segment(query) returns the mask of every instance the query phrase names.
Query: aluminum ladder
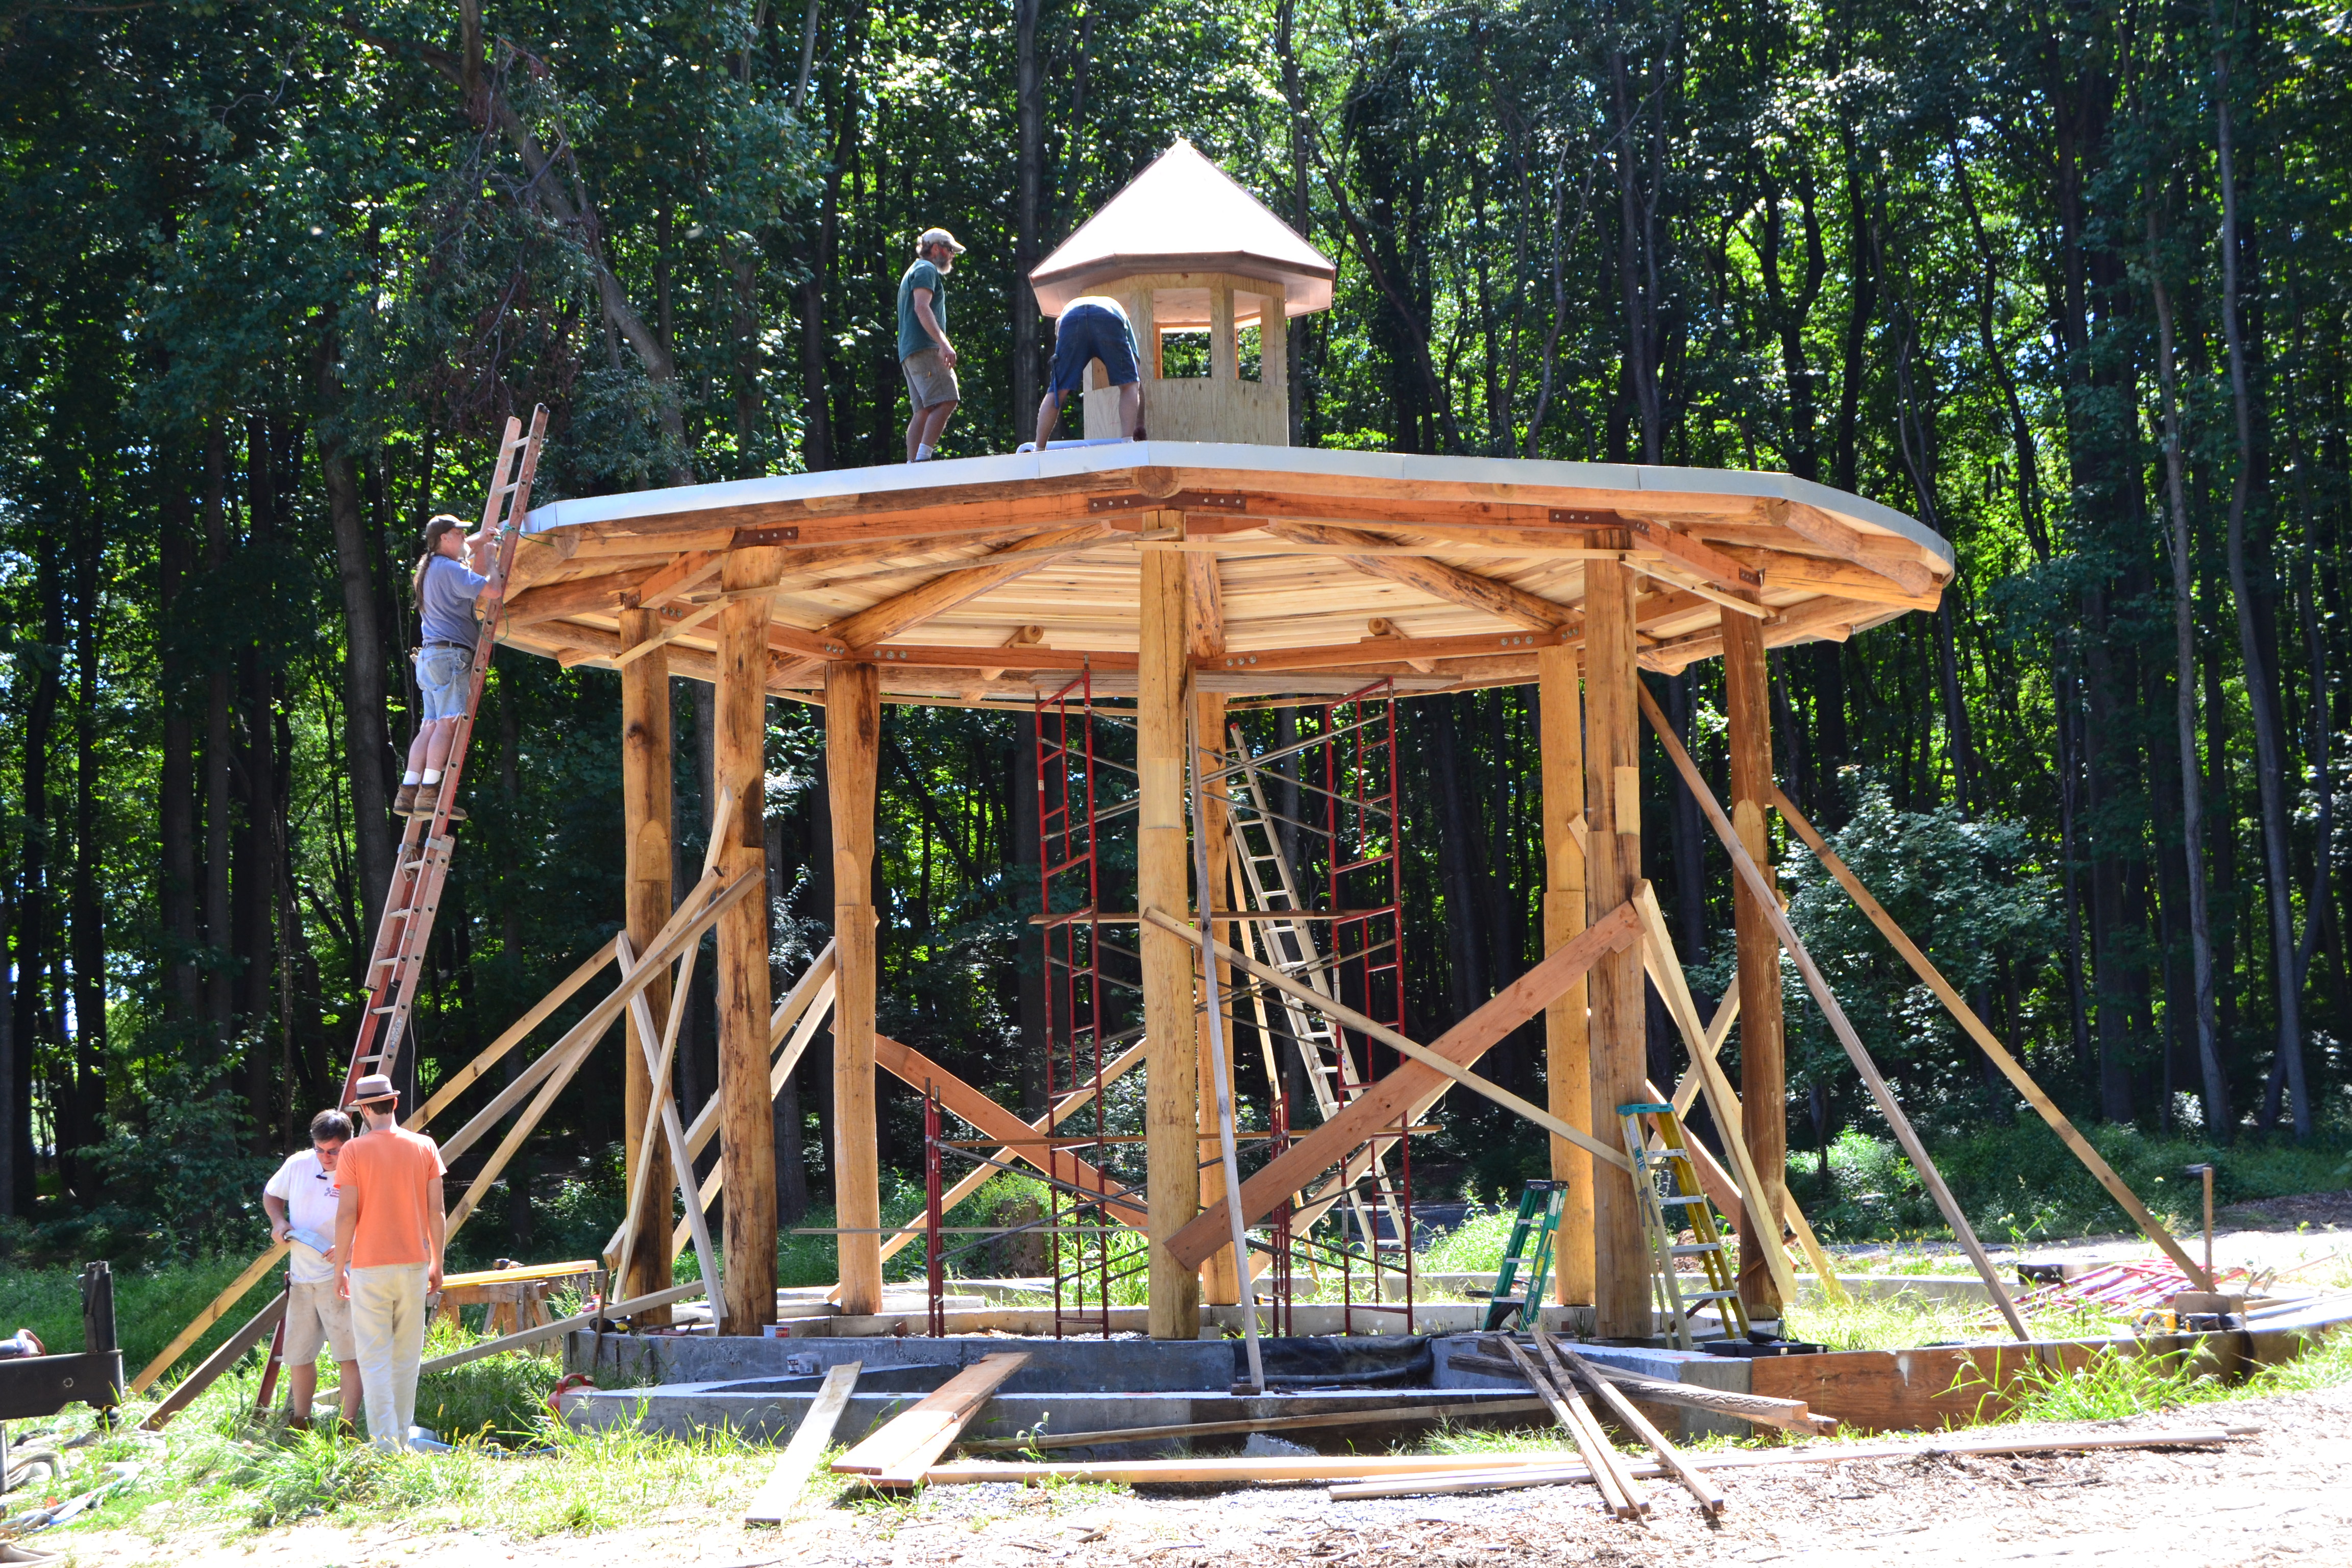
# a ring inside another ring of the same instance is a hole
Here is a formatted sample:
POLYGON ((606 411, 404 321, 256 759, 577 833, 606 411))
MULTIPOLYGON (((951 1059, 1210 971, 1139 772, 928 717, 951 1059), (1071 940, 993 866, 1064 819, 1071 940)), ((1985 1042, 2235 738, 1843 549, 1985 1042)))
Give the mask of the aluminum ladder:
MULTIPOLYGON (((1252 759, 1239 727, 1232 726, 1224 777, 1241 779, 1242 795, 1228 795, 1231 854, 1254 913, 1307 912, 1292 866, 1276 828, 1277 819, 1265 804, 1261 763, 1252 759), (1262 841, 1263 848, 1252 847, 1253 833, 1262 841)), ((1287 1030, 1297 1044, 1320 1119, 1327 1121, 1364 1089, 1344 1039, 1331 1019, 1285 993, 1276 992, 1287 1030)), ((1334 1000, 1328 961, 1322 956, 1308 921, 1275 919, 1240 922, 1262 961, 1285 976, 1334 1000)), ((1395 1237, 1406 1236, 1402 1208, 1383 1157, 1375 1152, 1369 1170, 1395 1237)), ((1377 1258, 1380 1248, 1378 1232, 1352 1184, 1347 1201, 1368 1247, 1377 1258)), ((1265 1067, 1271 1085, 1282 1081, 1272 1053, 1264 1001, 1265 987, 1254 987, 1260 1016, 1259 1038, 1268 1043, 1265 1067)))
POLYGON ((1718 1329, 1706 1338, 1731 1338, 1734 1321, 1742 1339, 1750 1331, 1714 1207, 1701 1187, 1680 1120, 1669 1103, 1636 1102, 1618 1106, 1650 1258, 1654 1300, 1667 1321, 1675 1349, 1694 1350, 1693 1318, 1706 1305, 1716 1305, 1718 1329), (1681 1288, 1677 1264, 1684 1258, 1698 1258, 1706 1288, 1685 1294, 1681 1288), (1643 1123, 1645 1117, 1654 1125, 1657 1146, 1654 1148, 1643 1123), (1694 1235, 1692 1243, 1678 1243, 1675 1237, 1685 1227, 1694 1235), (1680 1223, 1668 1223, 1667 1210, 1679 1210, 1680 1223))

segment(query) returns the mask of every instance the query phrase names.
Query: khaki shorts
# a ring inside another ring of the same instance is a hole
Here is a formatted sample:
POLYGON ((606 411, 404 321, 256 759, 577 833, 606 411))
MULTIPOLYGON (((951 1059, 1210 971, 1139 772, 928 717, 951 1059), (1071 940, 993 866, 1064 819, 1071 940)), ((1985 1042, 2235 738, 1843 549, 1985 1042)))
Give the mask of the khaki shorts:
POLYGON ((306 1366, 315 1362, 321 1349, 331 1347, 332 1359, 341 1363, 357 1360, 349 1302, 339 1292, 337 1281, 331 1279, 318 1283, 292 1283, 289 1294, 283 1361, 289 1366, 306 1366))
POLYGON ((935 347, 922 351, 902 361, 902 368, 910 391, 913 406, 918 412, 941 404, 960 402, 960 390, 955 373, 942 362, 940 351, 935 347))

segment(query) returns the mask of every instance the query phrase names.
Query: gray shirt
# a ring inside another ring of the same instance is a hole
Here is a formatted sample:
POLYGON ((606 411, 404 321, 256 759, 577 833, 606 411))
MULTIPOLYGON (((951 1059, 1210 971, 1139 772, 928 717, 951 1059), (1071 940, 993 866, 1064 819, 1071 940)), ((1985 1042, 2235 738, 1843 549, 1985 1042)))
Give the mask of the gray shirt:
POLYGON ((419 588, 419 610, 424 641, 455 643, 471 649, 478 635, 473 605, 488 581, 453 559, 437 554, 429 559, 419 588))

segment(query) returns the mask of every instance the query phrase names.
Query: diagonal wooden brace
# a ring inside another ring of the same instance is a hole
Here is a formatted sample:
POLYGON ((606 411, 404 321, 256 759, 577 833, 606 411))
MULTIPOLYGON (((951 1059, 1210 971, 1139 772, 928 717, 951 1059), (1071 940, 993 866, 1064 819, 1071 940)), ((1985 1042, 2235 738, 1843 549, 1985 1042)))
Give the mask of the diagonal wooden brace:
POLYGON ((875 1063, 920 1092, 928 1088, 936 1092, 944 1109, 1013 1151, 1023 1160, 1058 1183, 1104 1195, 1105 1205, 1114 1219, 1139 1230, 1147 1225, 1148 1208, 1140 1197, 1121 1194, 1119 1184, 1076 1154, 1045 1147, 1025 1121, 914 1048, 879 1034, 875 1037, 875 1063))
MULTIPOLYGON (((1365 1143, 1436 1100, 1454 1080, 1423 1061, 1409 1058, 1244 1182, 1238 1197, 1244 1224, 1254 1223, 1365 1143)), ((1558 997, 1605 953, 1628 947, 1640 939, 1639 918, 1630 905, 1622 905, 1559 948, 1434 1042, 1428 1050, 1465 1068, 1558 997)), ((1173 1258, 1192 1269, 1229 1242, 1228 1198, 1213 1205, 1179 1230, 1168 1244, 1173 1258)))

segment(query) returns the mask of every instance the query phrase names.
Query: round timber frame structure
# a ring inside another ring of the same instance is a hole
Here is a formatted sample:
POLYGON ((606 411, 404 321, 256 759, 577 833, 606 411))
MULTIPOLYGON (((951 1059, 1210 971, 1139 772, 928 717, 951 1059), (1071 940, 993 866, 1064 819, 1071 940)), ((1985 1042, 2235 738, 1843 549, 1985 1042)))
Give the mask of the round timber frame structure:
MULTIPOLYGON (((1785 475, 1524 460, 1405 456, 1155 440, 730 482, 552 503, 533 510, 517 560, 501 640, 567 664, 627 668, 641 660, 719 686, 718 712, 753 722, 758 694, 826 705, 840 926, 835 1086, 839 1223, 847 1230, 879 1226, 874 1109, 874 909, 861 901, 872 855, 874 753, 883 701, 1029 709, 1084 668, 1097 692, 1137 698, 1142 833, 1170 836, 1169 854, 1146 853, 1145 906, 1185 910, 1183 773, 1185 703, 1326 700, 1384 676, 1405 696, 1535 682, 1541 687, 1548 952, 1632 900, 1639 877, 1638 675, 1722 657, 1729 692, 1735 826, 1752 857, 1769 868, 1764 823, 1771 788, 1766 649, 1850 634, 1937 603, 1955 560, 1946 542, 1895 510, 1785 475)), ((1621 947, 1546 1007, 1552 1115, 1614 1147, 1617 1104, 1643 1098, 1643 961, 1621 947)), ((1200 1213, 1198 1048, 1190 1026, 1155 1030, 1148 1060, 1157 1158, 1150 1188, 1153 1332, 1184 1338, 1196 1331, 1202 1266, 1179 1256, 1178 1234, 1200 1213)), ((1555 1134, 1554 1172, 1572 1184, 1557 1279, 1560 1302, 1591 1305, 1605 1336, 1647 1333, 1650 1308, 1638 1215, 1625 1184, 1555 1134)), ((1745 1131, 1759 1173, 1782 1167, 1779 963, 1769 927, 1743 886, 1738 902, 1745 1131)), ((772 1181, 765 1095, 724 1093, 726 1077, 765 1082, 768 1040, 757 997, 730 993, 721 1020, 722 1152, 742 1145, 746 1176, 772 1181)), ((1195 978, 1182 937, 1147 932, 1146 1011, 1171 1023, 1193 1012, 1195 978)), ((729 1226, 728 1263, 751 1278, 727 1292, 726 1332, 756 1332, 774 1261, 729 1226)), ((879 1236, 843 1236, 842 1310, 873 1311, 880 1293, 879 1236)), ((1778 1316, 1779 1289, 1756 1267, 1741 1281, 1757 1316, 1778 1316)), ((729 850, 740 860, 761 853, 753 835, 729 850)))

